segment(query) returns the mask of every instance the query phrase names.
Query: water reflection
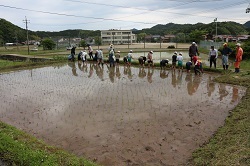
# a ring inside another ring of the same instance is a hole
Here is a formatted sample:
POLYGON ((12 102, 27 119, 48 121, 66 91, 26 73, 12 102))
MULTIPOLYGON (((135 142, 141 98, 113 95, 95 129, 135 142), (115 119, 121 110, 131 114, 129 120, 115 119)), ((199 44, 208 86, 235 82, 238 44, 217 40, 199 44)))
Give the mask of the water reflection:
POLYGON ((215 91, 215 84, 212 80, 212 77, 210 76, 208 77, 207 86, 208 95, 210 98, 211 94, 215 91))
POLYGON ((70 66, 72 70, 72 74, 75 76, 79 76, 78 75, 76 72, 77 68, 76 70, 76 63, 74 62, 68 62, 68 66, 70 66))
POLYGON ((116 76, 119 80, 121 76, 120 70, 120 67, 118 66, 116 66, 116 76))
POLYGON ((190 73, 187 73, 186 76, 185 81, 186 79, 187 85, 187 90, 189 95, 193 95, 197 90, 198 89, 202 79, 202 77, 194 75, 190 73))
POLYGON ((173 87, 175 88, 176 86, 177 81, 176 74, 175 70, 172 70, 172 82, 171 82, 173 87))
POLYGON ((152 77, 154 73, 154 68, 148 68, 147 79, 149 83, 152 83, 153 81, 152 77))
MULTIPOLYGON (((218 92, 217 97, 218 95, 221 102, 229 93, 228 89, 226 84, 219 84, 217 87, 216 84, 213 80, 214 76, 208 74, 204 74, 201 76, 197 76, 193 73, 187 73, 184 71, 177 71, 164 69, 160 70, 152 68, 147 68, 141 67, 137 68, 124 66, 120 66, 110 67, 107 65, 103 66, 99 66, 93 63, 88 63, 83 64, 82 62, 68 62, 68 65, 71 69, 73 76, 87 77, 93 79, 97 78, 102 81, 108 80, 113 83, 120 81, 125 81, 127 80, 131 82, 134 81, 140 81, 137 79, 144 79, 150 84, 154 83, 154 80, 159 81, 159 79, 163 81, 172 86, 172 88, 176 88, 182 90, 182 91, 186 89, 186 93, 191 96, 195 94, 198 90, 202 81, 205 81, 205 86, 202 90, 206 90, 205 94, 209 97, 214 96, 214 92, 218 92), (77 72, 76 64, 78 66, 78 70, 82 72, 77 72), (138 72, 138 75, 133 74, 138 72), (83 74, 87 72, 87 75, 83 74), (169 73, 171 75, 169 78, 169 73), (120 71, 123 70, 123 72, 120 71)), ((233 87, 233 94, 231 102, 238 101, 238 94, 237 96, 238 91, 237 87, 233 87)))
POLYGON ((115 79, 114 80, 115 74, 115 67, 108 67, 109 78, 112 83, 114 83, 115 79))
POLYGON ((167 71, 164 69, 162 70, 160 70, 160 78, 162 78, 163 79, 168 78, 169 72, 171 71, 167 71))
POLYGON ((140 66, 139 71, 138 77, 142 79, 146 77, 147 74, 144 68, 145 67, 141 67, 140 66))
POLYGON ((225 97, 229 94, 226 88, 226 85, 224 84, 220 84, 219 86, 219 90, 220 98, 219 96, 220 101, 222 101, 224 97, 225 97))
POLYGON ((239 89, 235 86, 233 86, 233 93, 231 102, 233 103, 238 101, 239 99, 239 89))

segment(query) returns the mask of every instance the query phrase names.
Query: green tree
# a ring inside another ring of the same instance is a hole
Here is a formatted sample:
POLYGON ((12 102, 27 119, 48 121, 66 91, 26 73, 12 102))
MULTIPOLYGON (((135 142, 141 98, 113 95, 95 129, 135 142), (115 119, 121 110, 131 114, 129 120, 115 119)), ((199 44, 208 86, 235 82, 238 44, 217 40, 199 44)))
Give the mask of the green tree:
POLYGON ((97 46, 98 44, 98 48, 99 50, 99 46, 102 44, 101 37, 100 36, 96 36, 94 37, 95 43, 97 46))
POLYGON ((41 44, 42 44, 44 50, 51 50, 55 49, 56 45, 56 44, 53 40, 49 38, 44 38, 46 39, 42 40, 41 44))
POLYGON ((34 40, 39 41, 41 38, 39 36, 35 35, 30 35, 29 39, 30 38, 32 40, 34 40))
POLYGON ((79 46, 84 48, 84 50, 87 45, 85 40, 81 40, 79 44, 79 46))
POLYGON ((202 40, 204 40, 204 37, 207 33, 207 31, 201 30, 196 30, 198 29, 194 30, 189 34, 190 38, 192 41, 196 41, 197 43, 202 40))
POLYGON ((137 41, 138 43, 143 42, 146 35, 146 33, 142 32, 144 33, 141 33, 137 34, 137 41))

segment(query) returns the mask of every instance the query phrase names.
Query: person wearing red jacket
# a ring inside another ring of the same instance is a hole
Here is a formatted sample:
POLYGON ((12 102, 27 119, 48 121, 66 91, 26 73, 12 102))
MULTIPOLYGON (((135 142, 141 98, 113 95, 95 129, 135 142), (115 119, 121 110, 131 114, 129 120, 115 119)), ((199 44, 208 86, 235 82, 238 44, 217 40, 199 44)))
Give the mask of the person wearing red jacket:
POLYGON ((240 72, 240 63, 242 59, 243 51, 242 47, 241 49, 241 45, 242 44, 238 43, 236 45, 237 49, 236 47, 236 56, 234 65, 235 69, 235 72, 238 73, 240 72))

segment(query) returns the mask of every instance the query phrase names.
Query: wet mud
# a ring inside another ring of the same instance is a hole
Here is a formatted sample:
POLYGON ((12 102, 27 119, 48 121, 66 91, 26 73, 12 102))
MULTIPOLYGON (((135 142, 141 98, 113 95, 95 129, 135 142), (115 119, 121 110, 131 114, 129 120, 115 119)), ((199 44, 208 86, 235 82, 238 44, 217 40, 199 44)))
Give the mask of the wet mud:
POLYGON ((224 124, 224 120, 244 95, 246 89, 242 87, 216 83, 211 80, 217 75, 205 74, 198 76, 190 73, 167 70, 160 70, 144 68, 127 68, 123 66, 108 69, 106 65, 102 68, 95 65, 69 62, 68 64, 37 69, 19 71, 0 75, 1 82, 0 89, 0 120, 12 125, 29 133, 51 145, 56 145, 79 156, 83 156, 100 164, 108 166, 137 165, 184 165, 191 156, 193 151, 209 139, 218 128, 224 124))

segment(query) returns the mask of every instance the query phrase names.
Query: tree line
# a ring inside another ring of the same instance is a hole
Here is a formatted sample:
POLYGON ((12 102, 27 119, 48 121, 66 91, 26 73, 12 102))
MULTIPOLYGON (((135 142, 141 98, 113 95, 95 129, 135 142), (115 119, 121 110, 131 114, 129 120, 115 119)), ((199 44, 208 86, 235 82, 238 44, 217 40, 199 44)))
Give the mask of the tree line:
MULTIPOLYGON (((217 26, 215 22, 207 24, 200 23, 194 24, 179 24, 169 23, 164 25, 160 24, 154 26, 150 28, 139 30, 133 30, 133 33, 137 34, 137 38, 138 42, 142 41, 146 35, 160 35, 162 36, 172 34, 176 36, 176 42, 183 42, 198 41, 203 38, 203 36, 207 34, 214 35, 216 34, 216 25, 217 27, 217 34, 226 35, 235 35, 250 34, 250 20, 244 24, 240 24, 235 22, 217 22, 217 26)), ((99 30, 86 30, 77 29, 73 30, 66 30, 57 32, 39 31, 29 31, 29 40, 40 40, 48 38, 57 38, 61 37, 68 38, 74 38, 76 37, 84 39, 87 38, 99 38, 101 34, 99 30)), ((19 27, 4 19, 0 19, 0 44, 9 43, 21 43, 27 41, 26 30, 19 27)))

